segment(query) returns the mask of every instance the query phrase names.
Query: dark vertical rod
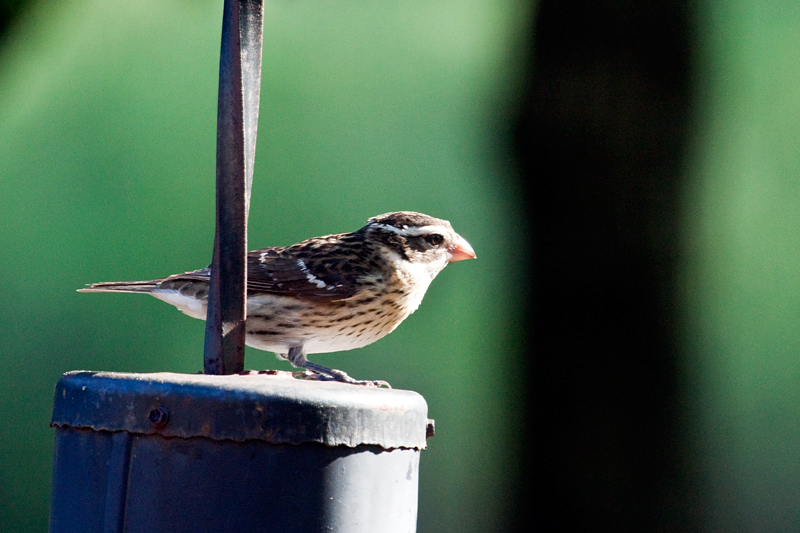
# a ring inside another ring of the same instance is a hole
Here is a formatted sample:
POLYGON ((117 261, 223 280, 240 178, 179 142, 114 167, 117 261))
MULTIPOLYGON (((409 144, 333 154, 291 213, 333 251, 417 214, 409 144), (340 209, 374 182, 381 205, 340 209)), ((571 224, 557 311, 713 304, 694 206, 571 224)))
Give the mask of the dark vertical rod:
POLYGON ((232 374, 243 370, 246 309, 246 287, 247 219, 252 181, 259 105, 263 26, 263 0, 225 0, 221 43, 218 105, 216 185, 216 224, 204 352, 204 370, 206 374, 232 374))

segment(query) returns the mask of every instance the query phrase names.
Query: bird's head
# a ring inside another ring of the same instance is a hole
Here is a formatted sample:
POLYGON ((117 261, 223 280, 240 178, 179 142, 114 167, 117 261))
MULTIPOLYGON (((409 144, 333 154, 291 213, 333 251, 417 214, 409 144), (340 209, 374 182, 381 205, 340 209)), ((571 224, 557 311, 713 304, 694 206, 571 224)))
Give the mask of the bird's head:
POLYGON ((368 223, 363 229, 369 236, 387 245, 388 249, 415 265, 424 266, 432 278, 450 262, 475 258, 476 254, 468 242, 456 232, 448 221, 415 212, 403 211, 383 214, 369 219, 368 223))

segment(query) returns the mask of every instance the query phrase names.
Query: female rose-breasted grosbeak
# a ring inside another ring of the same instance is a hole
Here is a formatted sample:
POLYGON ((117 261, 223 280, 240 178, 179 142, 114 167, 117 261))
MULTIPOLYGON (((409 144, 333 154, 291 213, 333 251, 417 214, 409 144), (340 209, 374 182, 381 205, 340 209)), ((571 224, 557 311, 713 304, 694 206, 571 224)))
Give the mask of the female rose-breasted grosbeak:
MULTIPOLYGON (((360 384, 372 383, 355 380, 343 372, 307 361, 307 354, 335 352, 363 347, 381 338, 392 331, 419 306, 430 283, 448 263, 477 257, 469 243, 455 232, 449 222, 414 212, 393 212, 373 217, 359 231, 312 238, 288 247, 272 247, 250 252, 247 259, 246 345, 273 352, 293 365, 325 378, 360 384)), ((191 317, 206 320, 210 267, 149 281, 95 283, 78 292, 123 292, 146 293, 173 305, 191 317)))

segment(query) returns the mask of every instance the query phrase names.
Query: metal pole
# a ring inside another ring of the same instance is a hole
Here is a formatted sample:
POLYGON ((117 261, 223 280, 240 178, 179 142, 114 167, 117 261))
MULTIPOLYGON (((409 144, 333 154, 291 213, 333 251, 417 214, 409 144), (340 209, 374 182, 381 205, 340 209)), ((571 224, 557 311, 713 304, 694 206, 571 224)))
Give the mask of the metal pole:
POLYGON ((246 289, 247 219, 252 181, 257 129, 260 88, 263 24, 263 0, 225 0, 221 43, 218 105, 216 213, 216 224, 204 352, 204 370, 206 374, 232 374, 243 371, 246 309, 246 289))
POLYGON ((197 533, 278 531, 285 533, 331 532, 348 533, 413 533, 416 529, 420 454, 433 421, 427 420, 427 403, 415 392, 292 379, 290 373, 213 376, 190 374, 128 374, 80 371, 63 375, 55 390, 52 426, 56 428, 50 533, 192 532, 197 533))

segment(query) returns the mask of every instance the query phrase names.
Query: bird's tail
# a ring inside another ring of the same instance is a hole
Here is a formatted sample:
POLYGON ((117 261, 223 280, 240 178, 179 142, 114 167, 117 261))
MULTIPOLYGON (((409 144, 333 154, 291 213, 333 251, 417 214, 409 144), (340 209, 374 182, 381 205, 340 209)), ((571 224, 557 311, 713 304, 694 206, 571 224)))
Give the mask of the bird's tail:
POLYGON ((159 283, 164 280, 139 281, 104 282, 91 284, 87 288, 78 289, 78 292, 118 292, 141 293, 150 293, 158 287, 159 283))

